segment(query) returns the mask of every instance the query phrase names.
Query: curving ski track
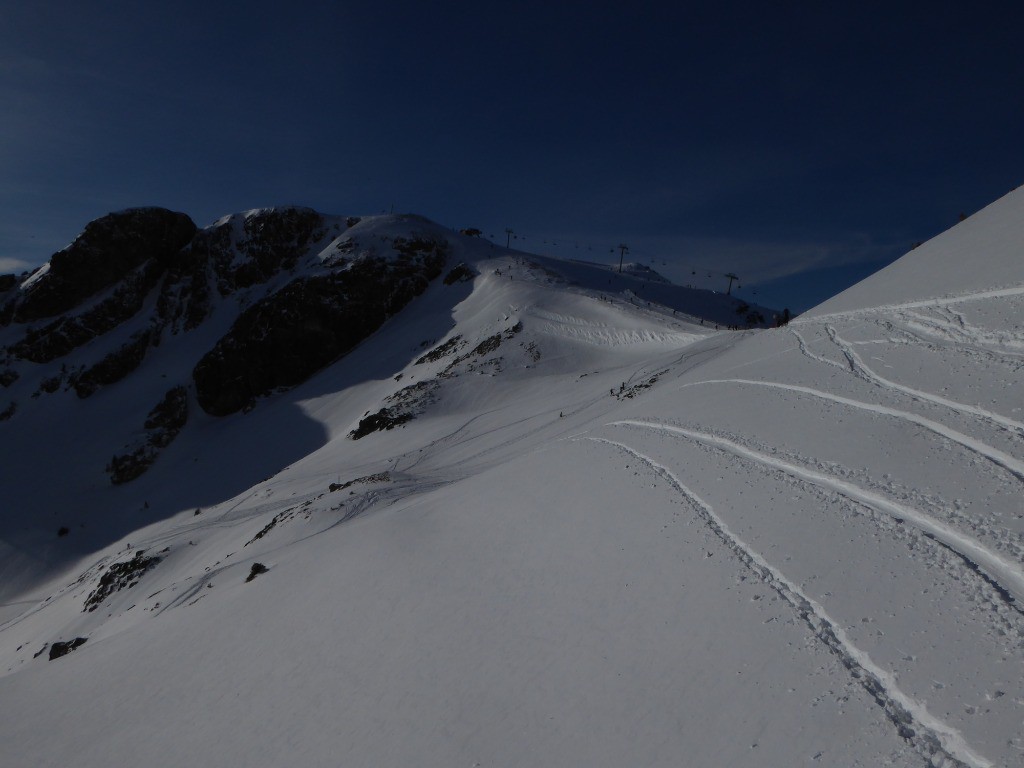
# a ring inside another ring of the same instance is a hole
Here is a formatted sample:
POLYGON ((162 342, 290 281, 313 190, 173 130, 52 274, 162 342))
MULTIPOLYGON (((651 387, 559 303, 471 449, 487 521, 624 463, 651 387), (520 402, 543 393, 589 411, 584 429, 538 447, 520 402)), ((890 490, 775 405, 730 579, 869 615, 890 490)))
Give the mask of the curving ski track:
POLYGON ((840 337, 832 326, 825 326, 830 337, 848 359, 855 374, 884 388, 906 394, 914 398, 943 406, 957 412, 970 414, 991 422, 1024 437, 1024 424, 986 409, 952 400, 894 382, 879 375, 866 365, 850 344, 840 337))
POLYGON ((982 441, 959 432, 945 425, 910 412, 855 400, 804 386, 744 379, 710 379, 681 385, 687 387, 709 384, 734 384, 764 387, 799 393, 834 402, 854 408, 897 418, 917 425, 966 448, 980 455, 1011 473, 1024 483, 1024 462, 982 441))
POLYGON ((801 353, 812 360, 849 372, 854 372, 850 368, 830 359, 814 354, 810 349, 805 339, 799 332, 790 327, 790 333, 795 336, 798 342, 801 353))
POLYGON ((1019 604, 1024 603, 1024 569, 1018 564, 1010 561, 966 534, 911 507, 897 503, 845 481, 761 453, 719 436, 655 422, 625 420, 612 422, 608 426, 629 426, 680 435, 694 441, 712 445, 738 456, 781 471, 794 477, 831 490, 879 512, 909 523, 923 532, 932 536, 966 561, 969 567, 982 569, 1009 600, 1008 604, 1020 612, 1019 604))
POLYGON ((903 303, 861 308, 805 317, 794 318, 790 323, 800 325, 831 320, 860 317, 873 314, 920 308, 940 307, 960 303, 1020 295, 1024 294, 1024 286, 1018 285, 1010 287, 929 299, 903 303))
POLYGON ((857 648, 820 604, 811 598, 735 534, 713 509, 668 469, 651 458, 622 443, 602 438, 586 437, 585 439, 616 447, 642 462, 663 478, 693 506, 697 514, 712 531, 757 578, 772 589, 793 608, 814 634, 841 662, 854 678, 884 711, 887 717, 896 727, 900 736, 929 758, 940 755, 957 766, 973 768, 989 768, 993 764, 973 750, 960 733, 928 712, 925 705, 901 691, 893 675, 877 666, 866 653, 857 648))

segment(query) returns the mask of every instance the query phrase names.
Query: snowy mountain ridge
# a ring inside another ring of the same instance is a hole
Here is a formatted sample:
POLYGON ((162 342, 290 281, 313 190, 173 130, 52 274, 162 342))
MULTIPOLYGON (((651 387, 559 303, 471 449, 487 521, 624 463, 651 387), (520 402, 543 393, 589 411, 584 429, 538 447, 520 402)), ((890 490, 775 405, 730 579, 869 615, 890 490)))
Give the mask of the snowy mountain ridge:
MULTIPOLYGON (((0 726, 10 765, 105 764, 111 755, 152 764, 325 765, 1015 765, 1024 757, 1024 412, 1019 391, 1024 358, 1024 194, 1020 189, 783 329, 727 331, 736 306, 723 297, 506 250, 417 221, 404 240, 447 244, 445 261, 421 292, 338 359, 284 386, 257 365, 246 376, 250 406, 219 417, 204 411, 186 373, 228 337, 260 345, 276 324, 236 325, 269 295, 254 276, 282 274, 264 251, 212 262, 210 314, 186 333, 188 306, 131 374, 81 399, 67 382, 20 405, 51 365, 10 358, 20 410, 0 426, 12 486, 3 519, 0 726), (186 423, 142 475, 111 486, 103 465, 172 383, 186 388, 190 407, 186 423), (55 433, 73 448, 53 461, 55 433), (222 295, 213 276, 236 281, 222 295)), ((395 222, 383 218, 350 225, 338 219, 288 266, 301 278, 352 267, 344 233, 396 237, 395 222)), ((424 265, 435 250, 388 248, 394 263, 424 265)), ((92 340, 70 352, 69 370, 102 351, 92 340)), ((158 285, 142 304, 156 308, 163 284, 185 293, 185 278, 158 285)), ((219 221, 237 244, 247 217, 219 221)), ((114 332, 118 344, 142 328, 142 320, 114 332)))

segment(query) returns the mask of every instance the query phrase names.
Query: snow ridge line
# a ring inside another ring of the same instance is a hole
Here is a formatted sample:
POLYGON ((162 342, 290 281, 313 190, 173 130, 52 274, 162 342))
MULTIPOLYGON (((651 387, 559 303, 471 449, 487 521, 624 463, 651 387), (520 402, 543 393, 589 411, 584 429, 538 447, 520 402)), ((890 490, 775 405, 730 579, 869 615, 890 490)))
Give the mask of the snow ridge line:
POLYGON ((894 382, 879 375, 867 366, 849 343, 839 337, 833 326, 826 326, 826 330, 832 340, 842 351, 849 361, 857 374, 884 388, 902 392, 914 398, 938 404, 958 412, 971 414, 994 423, 1020 435, 1024 435, 1024 423, 1022 423, 979 407, 954 401, 894 382))
POLYGON ((897 503, 843 480, 780 460, 715 435, 661 423, 632 420, 613 421, 607 426, 629 426, 681 435, 694 441, 712 445, 735 455, 776 469, 804 481, 826 488, 900 521, 907 521, 926 534, 930 534, 966 561, 969 567, 982 568, 1000 590, 1010 597, 1012 608, 1014 602, 1024 602, 1024 571, 1020 564, 1010 561, 966 534, 911 507, 897 503))
POLYGON ((685 384, 681 387, 687 387, 708 384, 737 384, 772 388, 800 393, 882 415, 892 416, 918 425, 940 436, 948 439, 982 456, 1005 469, 1024 483, 1024 462, 981 441, 959 432, 945 425, 910 412, 855 400, 807 387, 771 382, 742 379, 712 379, 685 384))
POLYGON ((884 711, 887 717, 897 728, 900 736, 929 757, 940 753, 961 768, 990 768, 993 764, 972 749, 960 733, 928 712, 925 705, 901 692, 892 674, 878 667, 865 652, 856 647, 821 605, 807 595, 732 531, 707 503, 682 482, 671 470, 625 444, 602 438, 589 437, 585 439, 614 446, 643 462, 671 485, 693 505, 698 515, 712 531, 755 576, 772 589, 795 610, 817 638, 827 647, 884 711))
POLYGON ((928 307, 937 307, 992 298, 1000 298, 1024 294, 1024 284, 1005 288, 929 299, 897 304, 883 305, 836 312, 807 317, 796 317, 790 323, 803 324, 854 317, 867 314, 928 307))

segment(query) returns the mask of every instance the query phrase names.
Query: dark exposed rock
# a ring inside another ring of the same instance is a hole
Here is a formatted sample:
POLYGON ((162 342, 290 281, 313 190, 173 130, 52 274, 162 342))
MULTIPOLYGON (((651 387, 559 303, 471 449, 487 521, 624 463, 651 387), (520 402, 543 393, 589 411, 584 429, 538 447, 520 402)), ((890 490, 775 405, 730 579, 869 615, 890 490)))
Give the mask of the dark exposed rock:
POLYGON ((402 256, 389 260, 372 256, 354 262, 345 269, 325 275, 294 280, 283 289, 243 311, 228 333, 196 365, 192 373, 200 406, 211 415, 225 415, 239 411, 257 398, 277 389, 298 384, 351 349, 424 290, 440 272, 446 257, 446 243, 429 240, 395 238, 393 246, 402 256))
POLYGON ((226 254, 231 246, 229 227, 219 227, 199 230, 189 245, 181 251, 178 257, 164 275, 157 302, 157 316, 162 324, 170 327, 173 333, 183 330, 187 331, 195 328, 208 316, 211 306, 211 289, 213 253, 226 254))
POLYGON ((66 655, 87 642, 87 638, 78 637, 70 641, 63 642, 59 641, 54 643, 50 646, 49 659, 51 661, 66 655))
POLYGON ((248 541, 242 546, 247 546, 262 538, 270 532, 278 523, 281 515, 275 515, 275 517, 248 541))
POLYGON ((108 568, 101 578, 96 587, 85 600, 83 611, 93 611, 109 596, 122 589, 134 587, 145 573, 157 565, 162 559, 157 556, 145 557, 145 550, 138 550, 131 560, 115 563, 108 568))
POLYGON ((153 338, 152 331, 144 331, 137 334, 128 342, 109 354, 79 375, 74 382, 74 388, 80 398, 86 398, 93 394, 99 387, 111 384, 121 380, 140 365, 153 338))
POLYGON ((460 362, 472 356, 484 357, 499 348, 503 340, 509 340, 522 331, 523 327, 522 322, 518 322, 503 332, 495 334, 486 338, 482 341, 469 353, 456 360, 456 362, 460 362))
POLYGON ((183 386, 177 386, 168 391, 162 400, 150 412, 144 426, 146 430, 154 433, 159 432, 160 436, 153 439, 161 446, 168 445, 186 423, 188 414, 188 402, 187 389, 183 386))
POLYGON ((138 208, 110 214, 88 224, 82 234, 70 245, 52 256, 48 272, 25 290, 14 312, 16 321, 23 322, 51 317, 70 310, 83 300, 112 285, 151 258, 167 265, 177 252, 191 240, 196 231, 196 226, 187 215, 160 208, 138 208))
POLYGON ((249 574, 245 580, 246 583, 253 581, 257 576, 268 572, 269 570, 266 566, 258 562, 252 564, 249 574))
POLYGON ((669 369, 665 369, 654 374, 648 378, 627 387, 624 383, 615 395, 617 399, 621 400, 634 398, 646 390, 651 388, 659 381, 660 377, 667 373, 669 369))
POLYGON ((451 285, 457 282, 465 282, 472 279, 476 275, 475 271, 463 263, 460 263, 450 270, 445 276, 443 280, 445 285, 451 285))
POLYGON ((501 371, 501 357, 482 362, 473 358, 484 358, 494 352, 501 346, 502 342, 511 339, 523 330, 522 322, 518 322, 504 331, 492 335, 482 340, 469 352, 455 357, 438 376, 444 379, 455 377, 464 364, 468 365, 468 370, 479 370, 482 365, 491 364, 492 370, 501 371))
POLYGON ((356 484, 372 484, 390 482, 392 478, 389 471, 381 472, 355 478, 344 483, 329 483, 328 491, 332 493, 342 490, 347 489, 356 484))
POLYGON ((116 328, 119 324, 135 315, 142 307, 146 297, 156 285, 163 267, 157 262, 153 262, 126 275, 108 297, 80 315, 67 315, 40 328, 27 330, 24 339, 11 346, 11 352, 16 356, 37 363, 45 363, 63 356, 78 347, 116 328))
POLYGON ((406 410, 418 409, 432 402, 436 393, 440 386, 439 382, 435 380, 424 380, 409 385, 388 396, 384 401, 394 406, 403 406, 406 410))
POLYGON ((160 402, 150 411, 144 425, 147 433, 145 438, 126 453, 114 456, 106 468, 113 484, 123 484, 140 476, 156 461, 162 449, 169 445, 179 433, 187 421, 188 415, 188 394, 185 386, 177 386, 168 391, 160 402))
MULTIPOLYGON (((192 368, 198 402, 211 414, 224 415, 252 407, 259 397, 300 383, 351 350, 441 275, 449 248, 443 238, 418 233, 433 226, 416 216, 395 217, 411 234, 392 236, 357 230, 338 242, 337 255, 314 257, 339 233, 360 223, 358 217, 333 221, 308 208, 263 209, 229 217, 199 231, 187 216, 158 208, 141 208, 114 213, 90 223, 73 244, 54 255, 48 265, 23 288, 25 275, 0 279, 0 322, 25 323, 19 339, 0 351, 0 386, 10 386, 19 375, 8 363, 21 359, 43 365, 81 350, 60 369, 44 371, 39 394, 70 386, 82 398, 131 374, 166 336, 198 329, 218 305, 238 314, 232 327, 192 368), (133 318, 134 334, 114 352, 88 357, 89 345, 133 318), (273 279, 274 293, 258 287, 273 279), (293 277, 302 259, 301 277, 293 277)), ((148 436, 112 460, 108 468, 115 482, 125 482, 144 472, 177 431, 147 428, 148 436)), ((449 275, 452 281, 466 278, 472 271, 463 264, 449 275)), ((0 418, 13 414, 13 403, 0 418)))
POLYGON ((434 362, 458 350, 465 343, 460 333, 442 344, 436 347, 416 360, 415 364, 420 365, 426 363, 434 362))
POLYGON ((131 481, 142 475, 155 461, 158 456, 158 452, 146 442, 145 444, 134 448, 131 452, 114 456, 105 468, 113 484, 118 485, 131 481))
POLYGON ((500 346, 502 339, 502 335, 500 334, 495 334, 485 339, 481 342, 472 350, 471 354, 478 356, 483 356, 495 350, 500 346))
POLYGON ((13 416, 16 411, 16 402, 12 402, 2 411, 0 411, 0 421, 4 421, 9 420, 13 416))
POLYGON ((378 412, 369 415, 360 420, 356 429, 349 432, 348 437, 354 440, 358 440, 374 432, 388 430, 412 420, 414 416, 410 413, 396 412, 388 408, 381 408, 378 412))
POLYGON ((238 259, 228 246, 230 242, 231 222, 225 223, 208 234, 214 242, 210 252, 218 277, 218 288, 223 296, 237 289, 263 282, 283 270, 291 269, 312 243, 325 235, 324 218, 311 208, 287 207, 258 210, 245 215, 243 223, 244 238, 233 245, 244 258, 238 259))
POLYGON ((424 411, 427 406, 436 400, 436 394, 441 384, 434 378, 409 385, 388 396, 384 401, 389 404, 372 414, 369 414, 359 421, 357 427, 348 434, 349 439, 357 440, 374 432, 388 430, 408 422, 424 411))

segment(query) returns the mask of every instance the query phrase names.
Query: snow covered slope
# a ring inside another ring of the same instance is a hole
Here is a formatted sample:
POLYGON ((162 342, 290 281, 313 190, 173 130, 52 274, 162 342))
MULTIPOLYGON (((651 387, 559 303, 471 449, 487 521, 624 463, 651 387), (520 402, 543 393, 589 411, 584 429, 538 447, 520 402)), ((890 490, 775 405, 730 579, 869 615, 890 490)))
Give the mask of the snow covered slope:
MULTIPOLYGON (((480 293, 483 309, 523 281, 560 287, 551 295, 600 295, 606 307, 633 305, 640 320, 622 326, 619 310, 599 312, 590 327, 548 315, 546 323, 568 322, 579 336, 602 334, 599 344, 633 345, 639 341, 673 336, 672 323, 743 324, 772 314, 724 296, 612 274, 608 270, 518 254, 412 215, 361 217, 325 216, 304 208, 259 209, 225 217, 198 231, 185 216, 156 208, 118 212, 90 224, 80 238, 17 288, 14 279, 0 284, 0 462, 9 481, 0 515, 0 602, 79 557, 86 556, 150 522, 227 499, 322 446, 336 426, 308 416, 294 398, 280 396, 318 371, 331 368, 309 392, 328 391, 345 402, 349 421, 390 406, 411 413, 433 397, 432 391, 405 391, 399 404, 380 402, 402 387, 378 389, 453 329, 453 309, 470 293, 474 274, 501 287, 480 293), (221 418, 242 411, 248 418, 221 418)), ((497 324, 490 315, 453 343, 476 345, 515 323, 497 324)))
POLYGON ((622 285, 581 278, 542 260, 470 242, 460 256, 477 275, 467 282, 434 282, 408 308, 334 365, 244 414, 193 419, 145 476, 87 498, 92 510, 107 501, 118 539, 97 536, 76 563, 54 557, 10 588, 0 633, 0 731, 6 765, 202 764, 261 765, 789 765, 1010 766, 1024 760, 1024 412, 1020 386, 1024 355, 1024 263, 1004 255, 1024 246, 1023 198, 1017 192, 985 210, 984 224, 942 236, 906 257, 932 253, 926 284, 915 269, 896 269, 876 291, 865 284, 784 328, 730 332, 622 285), (975 255, 978 279, 969 283, 953 268, 958 252, 975 255))
POLYGON ((1023 253, 1020 233, 1024 225, 1024 187, 1019 187, 937 237, 923 244, 892 264, 810 311, 807 315, 819 315, 865 308, 981 293, 1007 288, 1011 290, 1019 285, 1023 253))

